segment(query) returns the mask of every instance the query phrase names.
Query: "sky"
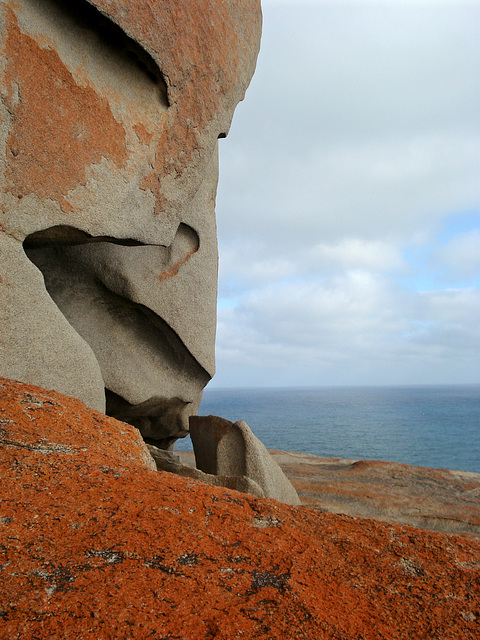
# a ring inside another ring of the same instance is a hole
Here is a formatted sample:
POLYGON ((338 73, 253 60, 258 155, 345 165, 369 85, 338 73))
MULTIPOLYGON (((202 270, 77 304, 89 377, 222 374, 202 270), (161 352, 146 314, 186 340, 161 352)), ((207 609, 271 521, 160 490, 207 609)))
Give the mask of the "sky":
POLYGON ((228 138, 220 141, 220 178, 217 199, 217 219, 220 255, 217 342, 217 372, 211 387, 449 384, 480 383, 480 2, 429 0, 335 1, 263 0, 263 37, 256 73, 244 101, 238 106, 228 138))

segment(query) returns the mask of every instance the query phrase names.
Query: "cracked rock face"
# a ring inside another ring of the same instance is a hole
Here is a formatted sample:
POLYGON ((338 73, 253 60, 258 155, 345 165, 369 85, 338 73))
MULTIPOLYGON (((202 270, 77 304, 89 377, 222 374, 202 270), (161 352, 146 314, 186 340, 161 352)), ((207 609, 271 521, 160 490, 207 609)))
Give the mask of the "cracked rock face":
POLYGON ((217 258, 214 206, 218 171, 217 140, 227 134, 235 106, 243 97, 254 69, 260 39, 261 17, 258 0, 199 0, 193 4, 184 0, 79 0, 73 4, 64 0, 0 0, 0 174, 2 198, 0 204, 0 374, 61 391, 140 428, 143 435, 166 448, 188 430, 188 417, 197 410, 203 388, 214 373, 217 258))

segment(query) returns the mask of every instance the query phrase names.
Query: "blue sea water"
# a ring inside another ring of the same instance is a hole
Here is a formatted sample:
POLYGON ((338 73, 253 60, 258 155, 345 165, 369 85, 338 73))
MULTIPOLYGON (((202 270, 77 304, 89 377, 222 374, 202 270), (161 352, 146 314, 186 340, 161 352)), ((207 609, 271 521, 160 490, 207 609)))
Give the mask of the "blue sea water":
MULTIPOLYGON (((346 458, 387 460, 428 467, 480 472, 480 385, 461 386, 290 388, 246 389, 206 389, 198 414, 221 416, 233 421, 244 419, 267 448, 346 458)), ((175 450, 191 450, 191 440, 177 441, 175 450)))

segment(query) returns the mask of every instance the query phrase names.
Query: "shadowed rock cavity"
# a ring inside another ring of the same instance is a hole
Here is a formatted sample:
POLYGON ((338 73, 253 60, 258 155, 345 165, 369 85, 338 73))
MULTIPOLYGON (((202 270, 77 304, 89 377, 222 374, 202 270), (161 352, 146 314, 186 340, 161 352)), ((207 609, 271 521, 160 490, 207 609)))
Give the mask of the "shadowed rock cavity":
POLYGON ((36 9, 37 0, 22 0, 23 4, 30 7, 30 11, 42 25, 43 29, 51 29, 59 33, 68 34, 73 56, 80 62, 79 56, 86 53, 91 57, 96 56, 98 67, 103 67, 102 71, 105 75, 107 65, 112 65, 111 73, 116 75, 114 81, 120 91, 125 89, 122 85, 126 78, 135 79, 135 91, 140 91, 142 95, 140 99, 159 105, 164 109, 169 107, 166 82, 158 66, 149 53, 116 24, 86 0, 42 0, 41 8, 36 9))
POLYGON ((141 245, 138 241, 96 238, 72 227, 58 226, 32 234, 25 239, 24 248, 28 257, 42 273, 48 293, 71 325, 92 350, 99 364, 106 388, 106 414, 138 427, 144 438, 154 441, 160 448, 170 448, 177 438, 187 436, 189 415, 197 410, 203 388, 209 379, 209 375, 192 356, 179 337, 164 320, 138 301, 142 299, 142 283, 148 271, 152 271, 161 279, 173 277, 199 248, 199 238, 195 231, 181 223, 171 247, 141 245))

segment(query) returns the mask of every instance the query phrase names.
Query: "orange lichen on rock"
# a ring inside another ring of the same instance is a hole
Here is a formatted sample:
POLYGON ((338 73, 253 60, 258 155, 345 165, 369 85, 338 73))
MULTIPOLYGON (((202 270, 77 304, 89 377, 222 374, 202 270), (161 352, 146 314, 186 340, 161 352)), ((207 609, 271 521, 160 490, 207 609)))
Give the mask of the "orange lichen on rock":
POLYGON ((182 265, 186 263, 190 256, 197 252, 197 248, 194 248, 189 251, 186 254, 183 258, 179 260, 169 269, 163 272, 158 276, 160 280, 164 280, 172 277, 178 274, 179 270, 182 265))
POLYGON ((463 538, 425 532, 410 527, 335 515, 254 498, 150 469, 141 441, 131 427, 85 408, 81 403, 34 387, 0 379, 1 502, 0 517, 0 637, 9 639, 60 638, 104 639, 185 638, 196 640, 211 638, 348 639, 474 639, 480 637, 480 544, 463 538))
POLYGON ((298 492, 303 504, 325 511, 363 517, 371 517, 390 522, 396 522, 447 533, 466 535, 480 542, 480 477, 478 473, 426 468, 391 462, 328 458, 302 453, 271 451, 271 455, 275 458, 298 492))
POLYGON ((149 132, 146 128, 143 123, 137 123, 132 127, 138 138, 143 144, 149 144, 153 137, 153 133, 149 132))
POLYGON ((260 37, 261 13, 259 0, 242 0, 240 9, 236 0, 181 2, 174 0, 142 0, 90 0, 94 5, 115 22, 150 54, 157 63, 166 81, 169 106, 166 125, 159 138, 155 158, 154 170, 143 178, 142 188, 151 190, 156 200, 156 213, 163 212, 167 204, 162 185, 164 178, 171 175, 177 180, 183 176, 193 159, 201 157, 206 162, 210 159, 217 136, 226 133, 235 106, 243 97, 242 79, 249 79, 253 71, 256 58, 250 54, 258 49, 260 37), (206 129, 213 124, 217 129, 206 136, 206 129), (223 121, 215 122, 220 113, 223 121))
POLYGON ((115 120, 107 100, 99 96, 93 88, 79 85, 53 48, 40 46, 31 36, 22 33, 11 9, 7 9, 8 29, 4 52, 7 62, 5 81, 8 91, 8 107, 13 116, 13 127, 8 140, 9 158, 6 170, 7 190, 20 198, 32 193, 43 199, 50 198, 59 202, 63 211, 71 211, 73 207, 67 199, 68 192, 87 180, 86 169, 94 163, 100 163, 103 157, 110 159, 120 167, 125 165, 127 156, 124 126, 115 120))
POLYGON ((3 454, 20 449, 32 453, 32 455, 54 453, 66 455, 68 460, 83 465, 101 465, 107 462, 119 469, 141 468, 156 469, 137 429, 131 425, 116 420, 88 408, 78 400, 64 396, 53 391, 46 391, 37 387, 13 382, 0 377, 0 442, 4 448, 3 454))

